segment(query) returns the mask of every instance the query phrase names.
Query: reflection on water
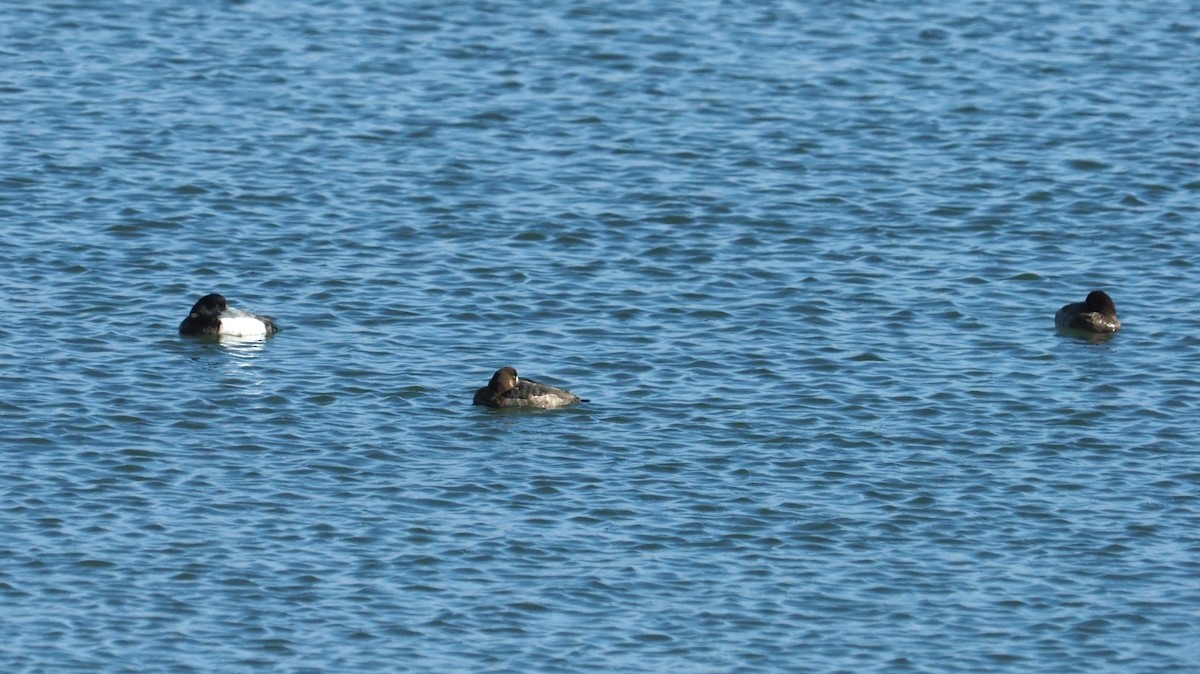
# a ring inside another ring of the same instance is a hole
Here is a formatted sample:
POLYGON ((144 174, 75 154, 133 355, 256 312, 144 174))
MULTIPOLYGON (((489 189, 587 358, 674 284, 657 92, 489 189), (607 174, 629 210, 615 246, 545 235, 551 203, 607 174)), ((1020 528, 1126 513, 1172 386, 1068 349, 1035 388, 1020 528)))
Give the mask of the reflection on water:
POLYGON ((1056 328, 1057 334, 1063 337, 1071 338, 1096 344, 1100 344, 1108 342, 1115 338, 1121 332, 1100 333, 1088 330, 1072 328, 1056 328))
POLYGON ((265 348, 270 338, 259 336, 229 335, 206 335, 202 336, 182 336, 180 339, 193 344, 199 349, 196 354, 196 358, 206 353, 212 354, 223 353, 230 354, 241 359, 252 359, 258 356, 265 348))
POLYGON ((265 347, 267 342, 267 338, 250 336, 234 335, 220 335, 217 342, 228 351, 236 356, 248 359, 257 356, 265 347))
POLYGON ((207 396, 224 396, 232 394, 232 400, 242 400, 259 397, 275 390, 270 381, 268 373, 262 370, 262 358, 267 352, 269 338, 260 338, 222 335, 220 336, 182 337, 184 352, 189 360, 194 361, 197 366, 193 372, 173 373, 174 377, 187 377, 179 384, 190 389, 208 391, 207 396))

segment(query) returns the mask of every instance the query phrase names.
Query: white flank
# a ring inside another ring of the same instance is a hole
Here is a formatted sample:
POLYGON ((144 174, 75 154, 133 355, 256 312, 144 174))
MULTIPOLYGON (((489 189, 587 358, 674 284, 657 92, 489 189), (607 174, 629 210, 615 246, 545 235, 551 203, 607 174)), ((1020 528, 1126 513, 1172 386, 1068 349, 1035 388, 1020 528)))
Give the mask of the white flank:
POLYGON ((220 322, 220 335, 247 337, 265 337, 267 333, 267 328, 265 323, 257 317, 240 312, 229 312, 221 315, 220 322))
POLYGON ((570 401, 558 395, 533 395, 528 398, 532 405, 540 408, 551 409, 569 405, 570 401))

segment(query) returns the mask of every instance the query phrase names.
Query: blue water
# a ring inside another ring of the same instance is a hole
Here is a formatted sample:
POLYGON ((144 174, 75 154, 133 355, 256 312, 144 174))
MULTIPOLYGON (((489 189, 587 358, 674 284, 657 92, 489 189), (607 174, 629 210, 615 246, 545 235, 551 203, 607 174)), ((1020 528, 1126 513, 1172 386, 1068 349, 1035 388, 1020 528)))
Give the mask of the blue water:
POLYGON ((283 2, 16 2, 0 4, 0 662, 3 672, 434 672, 1192 672, 1200 670, 1200 233, 1200 13, 1193 2, 932 3, 872 2, 283 2), (196 299, 209 291, 278 320, 284 331, 266 342, 216 343, 179 337, 175 328, 196 299), (592 401, 553 413, 499 413, 470 406, 471 394, 503 364, 592 401), (1053 313, 1096 287, 1113 295, 1126 329, 1104 340, 1055 333, 1053 313))

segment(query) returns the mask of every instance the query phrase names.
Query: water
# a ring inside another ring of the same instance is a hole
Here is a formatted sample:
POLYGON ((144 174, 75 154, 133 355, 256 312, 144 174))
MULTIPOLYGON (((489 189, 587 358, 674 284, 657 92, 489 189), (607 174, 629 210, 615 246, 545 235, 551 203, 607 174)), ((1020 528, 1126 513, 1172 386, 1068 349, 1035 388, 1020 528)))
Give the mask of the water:
POLYGON ((1200 427, 1197 204, 1200 191, 1200 16, 1192 2, 969 3, 921 8, 905 3, 537 3, 171 2, 5 3, 0 10, 0 526, 0 658, 4 671, 636 671, 1189 672, 1200 668, 1200 427), (468 405, 473 391, 502 364, 591 398, 590 404, 551 413, 494 413, 468 405), (275 315, 284 331, 265 343, 215 344, 174 333, 193 301, 207 292, 223 292, 234 307, 275 315), (1096 287, 1114 295, 1125 331, 1095 342, 1053 332, 1053 312, 1096 287))

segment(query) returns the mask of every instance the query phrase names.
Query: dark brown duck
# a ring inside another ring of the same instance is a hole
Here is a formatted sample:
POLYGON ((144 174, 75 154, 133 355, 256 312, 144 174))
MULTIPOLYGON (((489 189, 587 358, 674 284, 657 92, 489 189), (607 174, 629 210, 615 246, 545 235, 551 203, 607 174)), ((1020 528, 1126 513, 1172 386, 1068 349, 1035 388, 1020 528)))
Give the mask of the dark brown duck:
POLYGON ((564 407, 580 402, 587 402, 578 396, 566 390, 519 377, 516 369, 510 366, 505 366, 496 371, 487 386, 480 388, 474 395, 473 404, 496 408, 509 408, 522 407, 546 409, 564 407))
POLYGON ((1085 330, 1100 333, 1113 333, 1121 329, 1121 323, 1117 317, 1115 304, 1109 295, 1100 290, 1093 290, 1083 302, 1067 304, 1058 311, 1055 317, 1055 325, 1061 329, 1085 330))

